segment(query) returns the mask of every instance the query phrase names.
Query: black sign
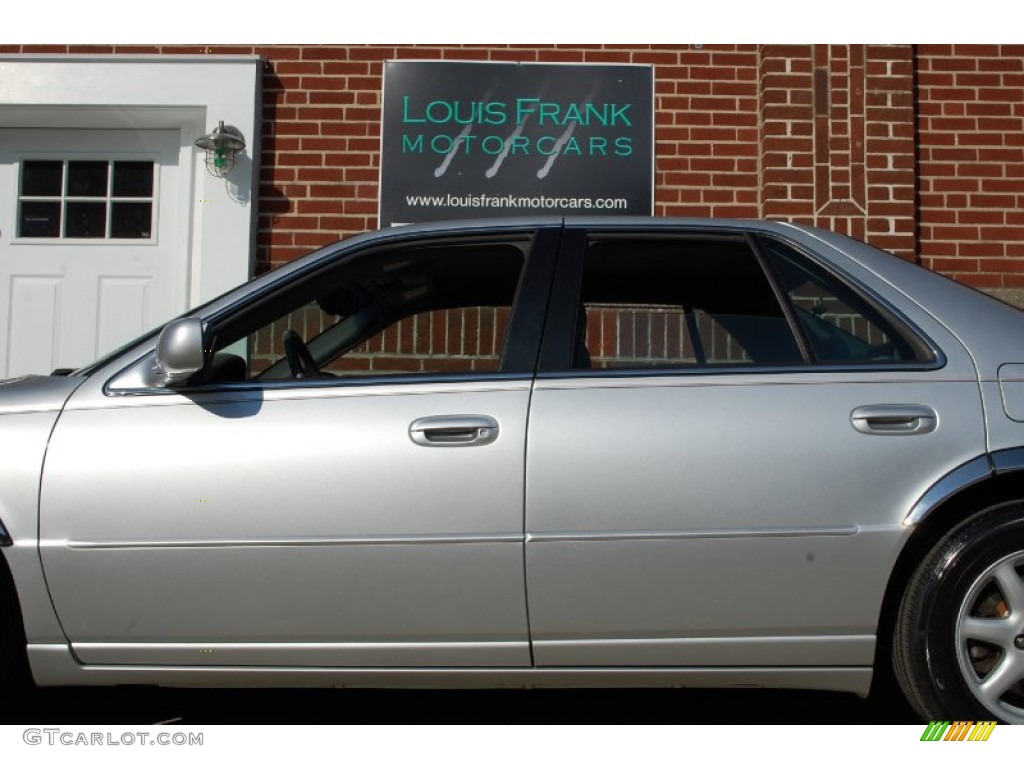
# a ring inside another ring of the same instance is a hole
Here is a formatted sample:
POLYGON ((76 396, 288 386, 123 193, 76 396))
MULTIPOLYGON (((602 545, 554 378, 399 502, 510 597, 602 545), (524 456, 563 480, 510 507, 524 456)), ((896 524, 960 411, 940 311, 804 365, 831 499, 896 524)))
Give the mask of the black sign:
POLYGON ((653 210, 653 72, 649 66, 571 65, 398 61, 385 64, 380 197, 381 226, 445 219, 501 216, 626 214, 649 215, 653 210))

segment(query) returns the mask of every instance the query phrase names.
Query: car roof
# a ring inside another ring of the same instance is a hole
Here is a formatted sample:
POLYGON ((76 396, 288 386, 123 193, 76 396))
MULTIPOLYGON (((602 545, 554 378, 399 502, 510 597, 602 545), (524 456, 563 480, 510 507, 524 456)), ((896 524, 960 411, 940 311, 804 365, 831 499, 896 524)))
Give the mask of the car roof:
POLYGON ((360 233, 324 246, 256 277, 208 304, 193 310, 190 314, 197 315, 218 310, 243 292, 257 291, 269 283, 278 281, 293 273, 311 268, 336 253, 339 248, 349 249, 355 247, 382 244, 423 236, 440 237, 477 233, 508 233, 558 227, 598 229, 617 228, 634 230, 643 229, 652 231, 689 229, 704 230, 712 229, 741 232, 757 231, 766 233, 791 234, 796 230, 813 233, 816 228, 780 222, 750 219, 681 218, 650 216, 599 216, 573 217, 539 216, 535 217, 517 217, 461 219, 394 226, 360 233))

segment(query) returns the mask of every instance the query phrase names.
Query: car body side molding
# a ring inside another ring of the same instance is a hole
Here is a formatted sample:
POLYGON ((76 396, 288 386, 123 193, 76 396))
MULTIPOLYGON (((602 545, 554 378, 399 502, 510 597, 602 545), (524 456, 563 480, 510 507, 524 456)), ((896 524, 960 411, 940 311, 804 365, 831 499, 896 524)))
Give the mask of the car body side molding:
POLYGON ((1024 470, 1024 448, 1012 448, 998 451, 991 454, 992 467, 995 474, 1002 474, 1015 471, 1024 470))
POLYGON ((265 687, 406 688, 412 687, 453 688, 509 687, 526 688, 603 687, 795 688, 849 692, 865 698, 870 690, 872 671, 871 666, 745 667, 652 667, 610 668, 554 667, 545 669, 496 667, 456 668, 339 668, 307 667, 163 666, 80 664, 65 644, 30 644, 27 649, 35 683, 40 686, 153 684, 167 686, 265 687))

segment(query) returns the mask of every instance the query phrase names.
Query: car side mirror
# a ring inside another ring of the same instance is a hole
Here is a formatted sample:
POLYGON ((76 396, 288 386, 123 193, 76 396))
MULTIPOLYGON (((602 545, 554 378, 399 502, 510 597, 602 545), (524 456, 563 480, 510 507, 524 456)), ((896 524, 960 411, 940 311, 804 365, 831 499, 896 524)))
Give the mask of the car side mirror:
POLYGON ((182 384, 203 368, 205 359, 202 322, 199 318, 182 318, 170 322, 159 335, 152 363, 144 375, 147 386, 170 388, 182 384))

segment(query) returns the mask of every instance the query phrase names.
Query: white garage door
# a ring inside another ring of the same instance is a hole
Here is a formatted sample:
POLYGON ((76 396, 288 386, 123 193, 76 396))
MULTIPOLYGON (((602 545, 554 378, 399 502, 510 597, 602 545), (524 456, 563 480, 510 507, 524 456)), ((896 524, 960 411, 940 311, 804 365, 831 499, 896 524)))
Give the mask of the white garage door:
POLYGON ((46 130, 0 129, 0 378, 82 366, 185 309, 188 259, 179 181, 180 132, 171 130, 46 130))

